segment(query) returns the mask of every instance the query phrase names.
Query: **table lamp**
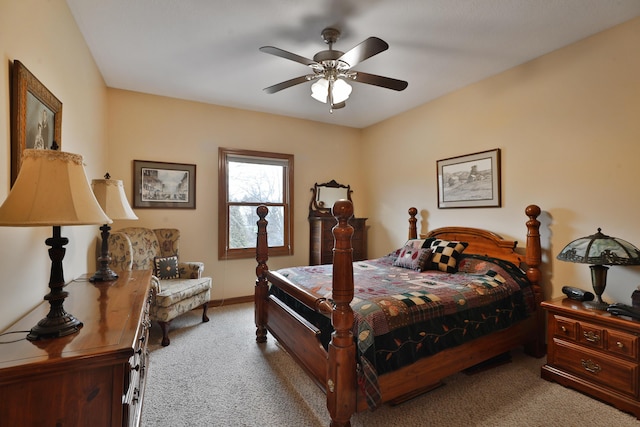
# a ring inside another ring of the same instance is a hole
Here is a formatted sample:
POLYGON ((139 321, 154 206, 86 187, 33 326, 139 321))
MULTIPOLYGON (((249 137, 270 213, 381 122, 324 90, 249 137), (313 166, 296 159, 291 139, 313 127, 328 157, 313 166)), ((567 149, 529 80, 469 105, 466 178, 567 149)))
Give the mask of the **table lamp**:
POLYGON ((50 312, 32 328, 27 337, 30 341, 66 336, 77 332, 82 326, 82 322, 64 310, 63 303, 68 293, 62 289, 65 285, 62 261, 66 251, 64 247, 69 240, 61 235, 61 226, 100 224, 112 222, 102 210, 91 190, 84 170, 82 156, 75 154, 50 150, 25 149, 19 174, 8 196, 0 208, 0 226, 24 227, 41 226, 53 226, 53 236, 45 240, 46 245, 50 246, 49 255, 52 263, 49 284, 50 292, 43 298, 50 303, 50 312))
MULTIPOLYGON (((136 220, 138 218, 132 210, 126 198, 122 181, 111 179, 109 173, 105 173, 104 179, 96 179, 92 180, 92 184, 93 192, 102 209, 111 220, 136 220)), ((107 222, 100 227, 102 243, 101 244, 101 252, 98 258, 99 269, 89 280, 95 282, 111 281, 115 280, 119 277, 114 271, 109 268, 109 263, 111 259, 109 255, 108 241, 111 228, 107 222)))
POLYGON ((632 244, 624 240, 604 235, 599 227, 596 234, 574 240, 564 247, 557 257, 559 260, 577 263, 590 264, 592 284, 596 297, 595 301, 583 301, 584 307, 600 310, 607 310, 608 304, 601 299, 606 286, 607 265, 640 265, 640 250, 632 244))

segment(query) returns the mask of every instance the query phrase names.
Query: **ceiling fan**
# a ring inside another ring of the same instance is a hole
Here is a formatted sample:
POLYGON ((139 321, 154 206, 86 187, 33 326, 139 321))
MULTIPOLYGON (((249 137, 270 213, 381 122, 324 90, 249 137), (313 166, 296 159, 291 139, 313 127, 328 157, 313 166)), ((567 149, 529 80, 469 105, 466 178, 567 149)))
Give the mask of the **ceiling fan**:
POLYGON ((321 102, 329 104, 330 111, 344 107, 352 89, 347 80, 378 86, 398 91, 404 90, 409 84, 405 81, 352 70, 356 65, 363 61, 388 49, 389 45, 378 37, 370 37, 365 40, 345 53, 333 49, 333 44, 340 38, 340 31, 334 28, 325 28, 321 34, 325 43, 329 45, 329 49, 321 51, 314 55, 313 60, 272 46, 263 46, 259 50, 263 52, 301 63, 310 67, 313 73, 288 80, 263 89, 267 93, 272 94, 284 89, 309 81, 315 80, 315 83, 311 86, 313 98, 321 102))

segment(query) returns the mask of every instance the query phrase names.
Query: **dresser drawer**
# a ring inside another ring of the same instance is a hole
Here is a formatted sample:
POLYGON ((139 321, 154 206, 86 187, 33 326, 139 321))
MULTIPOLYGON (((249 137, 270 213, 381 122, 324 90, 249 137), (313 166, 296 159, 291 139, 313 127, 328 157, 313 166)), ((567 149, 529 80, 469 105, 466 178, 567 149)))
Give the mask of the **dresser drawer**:
POLYGON ((604 348, 604 342, 605 328, 596 325, 592 325, 588 323, 578 322, 578 328, 577 341, 582 344, 592 347, 597 348, 604 348))
POLYGON ((553 315, 553 325, 549 325, 551 326, 555 336, 564 338, 569 339, 575 341, 577 336, 578 321, 571 319, 556 315, 553 315))
POLYGON ((638 337, 639 336, 618 331, 608 330, 606 336, 605 349, 614 354, 627 357, 635 361, 638 360, 638 337))
POLYGON ((638 336, 633 334, 615 330, 586 322, 579 321, 558 315, 554 315, 550 326, 554 336, 563 339, 572 341, 593 348, 601 349, 613 355, 626 357, 634 361, 638 359, 638 336))
POLYGON ((636 398, 638 397, 638 364, 624 359, 612 357, 605 353, 587 348, 555 337, 553 343, 553 360, 549 361, 552 365, 590 381, 599 383, 607 387, 636 398))
POLYGON ((130 357, 128 362, 125 367, 124 389, 125 391, 122 398, 123 410, 123 415, 122 426, 139 426, 141 413, 141 404, 146 383, 146 373, 149 360, 148 341, 151 324, 149 316, 150 306, 152 298, 152 292, 148 292, 145 304, 144 304, 141 318, 136 335, 136 340, 134 344, 134 354, 130 357))

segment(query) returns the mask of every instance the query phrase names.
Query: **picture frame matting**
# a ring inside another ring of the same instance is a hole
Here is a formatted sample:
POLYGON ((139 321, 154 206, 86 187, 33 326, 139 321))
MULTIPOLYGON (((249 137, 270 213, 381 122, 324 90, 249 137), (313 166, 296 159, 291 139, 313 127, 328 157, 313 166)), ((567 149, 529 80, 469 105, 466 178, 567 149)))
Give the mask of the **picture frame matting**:
POLYGON ((182 209, 196 209, 196 164, 186 164, 139 160, 134 160, 133 176, 134 194, 133 208, 182 209))
POLYGON ((463 208, 486 207, 501 207, 501 153, 499 148, 491 150, 449 158, 437 161, 438 208, 463 208))

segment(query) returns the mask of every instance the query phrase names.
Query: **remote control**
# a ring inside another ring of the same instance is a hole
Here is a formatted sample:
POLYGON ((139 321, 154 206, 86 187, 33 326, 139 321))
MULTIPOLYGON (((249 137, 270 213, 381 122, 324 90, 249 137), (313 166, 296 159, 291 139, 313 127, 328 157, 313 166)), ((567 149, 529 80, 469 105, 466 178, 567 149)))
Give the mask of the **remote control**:
POLYGON ((608 312, 612 314, 617 316, 622 315, 631 317, 635 319, 640 319, 640 308, 632 307, 632 306, 620 303, 615 303, 610 305, 607 309, 608 312))
POLYGON ((594 294, 590 292, 577 288, 568 286, 564 286, 561 291, 568 296, 567 297, 574 300, 583 301, 592 301, 594 298, 594 294))

